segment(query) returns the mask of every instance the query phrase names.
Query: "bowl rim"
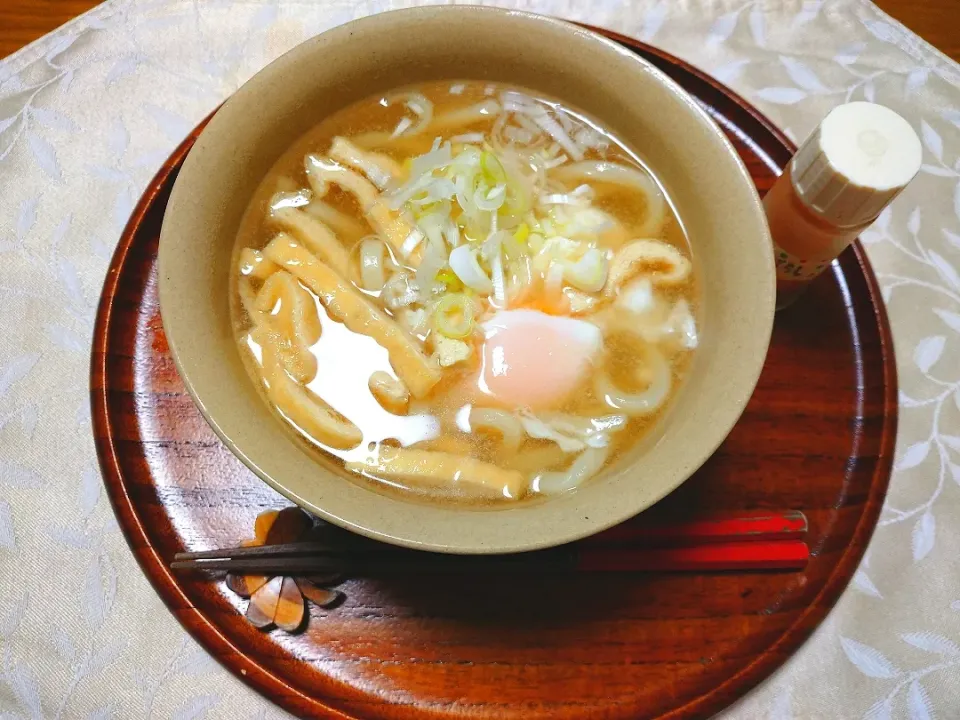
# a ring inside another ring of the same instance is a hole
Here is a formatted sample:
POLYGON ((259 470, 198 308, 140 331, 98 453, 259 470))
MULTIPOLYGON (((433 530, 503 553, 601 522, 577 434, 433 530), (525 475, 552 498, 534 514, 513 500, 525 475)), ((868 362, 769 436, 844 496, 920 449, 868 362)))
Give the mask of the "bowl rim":
MULTIPOLYGON (((720 446, 741 416, 759 380, 771 339, 774 310, 773 273, 767 279, 760 295, 768 300, 766 311, 756 355, 747 358, 749 382, 744 382, 735 399, 728 404, 724 427, 713 430, 709 441, 699 442, 695 459, 675 474, 674 482, 665 484, 645 497, 643 503, 612 505, 606 514, 575 530, 563 530, 562 521, 537 537, 504 541, 497 538, 495 522, 487 542, 463 541, 455 535, 444 533, 442 538, 431 537, 429 525, 430 518, 451 512, 472 512, 475 517, 496 517, 505 513, 529 511, 558 501, 486 511, 399 500, 377 493, 385 502, 400 502, 422 522, 422 526, 412 519, 408 524, 413 529, 406 533, 386 532, 369 523, 332 512, 310 500, 300 496, 262 467, 260 463, 235 442, 231 434, 211 412, 197 387, 178 347, 177 330, 172 329, 163 313, 165 279, 163 229, 161 229, 158 258, 160 311, 175 367, 191 398, 206 421, 233 454, 270 487, 318 517, 373 539, 408 548, 458 554, 482 554, 533 551, 576 541, 620 524, 650 507, 684 483, 720 446)), ((613 41, 579 25, 531 12, 484 6, 423 6, 389 11, 354 20, 326 31, 297 45, 265 66, 236 90, 212 115, 203 133, 219 119, 223 122, 234 98, 250 92, 251 81, 275 74, 302 54, 309 54, 313 45, 337 34, 342 34, 398 16, 461 15, 472 13, 518 18, 582 38, 597 45, 598 51, 612 52, 652 77, 678 100, 731 159, 741 180, 749 188, 751 210, 760 232, 769 239, 764 211, 750 174, 733 145, 706 111, 675 81, 649 61, 613 41)), ((165 213, 163 227, 167 228, 167 218, 175 204, 176 186, 189 172, 191 154, 196 161, 197 149, 195 145, 188 154, 176 182, 165 213)), ((757 243, 772 268, 773 264, 772 243, 757 243)))

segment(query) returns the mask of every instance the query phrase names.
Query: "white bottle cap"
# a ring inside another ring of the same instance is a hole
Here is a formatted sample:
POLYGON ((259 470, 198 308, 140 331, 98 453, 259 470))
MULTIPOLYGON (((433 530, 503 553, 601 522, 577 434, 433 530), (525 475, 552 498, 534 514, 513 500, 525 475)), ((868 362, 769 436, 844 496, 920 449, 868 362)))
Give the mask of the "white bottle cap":
POLYGON ((834 108, 800 148, 792 160, 791 172, 794 189, 805 204, 833 224, 843 227, 858 226, 872 221, 918 172, 922 162, 922 146, 916 133, 906 120, 890 109, 880 105, 864 102, 852 102, 834 108))

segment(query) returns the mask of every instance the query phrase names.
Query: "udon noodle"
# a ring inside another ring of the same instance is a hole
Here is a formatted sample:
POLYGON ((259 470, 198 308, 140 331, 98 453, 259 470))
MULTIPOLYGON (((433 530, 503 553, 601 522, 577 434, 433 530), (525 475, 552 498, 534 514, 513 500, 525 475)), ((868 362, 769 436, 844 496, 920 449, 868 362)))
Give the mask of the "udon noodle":
POLYGON ((442 498, 509 500, 568 492, 591 479, 646 434, 677 389, 698 341, 690 249, 664 192, 638 157, 595 123, 554 102, 514 88, 472 81, 421 86, 367 99, 332 115, 290 148, 261 183, 241 223, 235 260, 234 303, 238 342, 254 378, 283 421, 307 443, 339 458, 347 471, 382 486, 442 498))

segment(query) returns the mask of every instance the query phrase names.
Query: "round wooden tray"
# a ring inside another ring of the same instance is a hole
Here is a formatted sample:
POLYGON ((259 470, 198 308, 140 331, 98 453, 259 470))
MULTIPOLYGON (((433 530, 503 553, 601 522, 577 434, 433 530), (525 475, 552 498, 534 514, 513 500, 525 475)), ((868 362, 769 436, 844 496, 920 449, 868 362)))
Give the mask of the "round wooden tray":
MULTIPOLYGON (((217 579, 173 575, 166 566, 177 551, 233 546, 252 535, 257 513, 289 505, 235 459, 203 421, 176 373, 162 330, 157 298, 156 253, 162 215, 177 171, 201 128, 196 129, 154 179, 134 213, 113 258, 98 313, 93 350, 91 390, 96 441, 106 486, 123 530, 144 571, 183 626, 228 669, 277 704, 302 716, 376 719, 449 718, 687 718, 712 716, 772 673, 817 627, 851 578, 873 530, 888 484, 896 429, 897 397, 892 341, 877 285, 860 246, 852 247, 795 307, 778 315, 764 374, 742 419, 720 449, 694 477, 650 512, 679 514, 757 509, 802 510, 810 520, 811 562, 803 572, 763 574, 581 576, 575 579, 540 581, 413 577, 378 581, 348 581, 342 606, 326 611, 315 608, 303 635, 258 631, 244 617, 245 602, 217 579)), ((790 142, 740 98, 690 66, 654 48, 607 33, 667 72, 700 101, 733 141, 763 193, 792 154, 790 142)))

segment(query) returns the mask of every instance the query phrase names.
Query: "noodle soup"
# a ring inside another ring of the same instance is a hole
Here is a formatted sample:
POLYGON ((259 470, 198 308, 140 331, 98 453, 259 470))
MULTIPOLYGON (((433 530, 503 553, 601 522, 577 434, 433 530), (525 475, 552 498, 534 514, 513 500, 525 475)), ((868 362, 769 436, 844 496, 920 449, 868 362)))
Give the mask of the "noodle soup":
POLYGON ((665 195, 643 163, 614 137, 572 110, 517 88, 474 82, 448 82, 417 86, 362 101, 327 118, 286 152, 259 186, 241 223, 234 260, 233 304, 237 341, 251 374, 284 423, 313 448, 340 458, 347 472, 398 491, 443 499, 512 500, 573 491, 642 439, 682 381, 698 339, 695 311, 696 292, 689 245, 665 195))

